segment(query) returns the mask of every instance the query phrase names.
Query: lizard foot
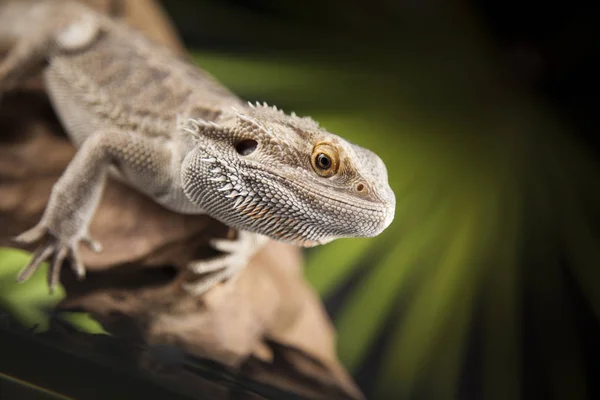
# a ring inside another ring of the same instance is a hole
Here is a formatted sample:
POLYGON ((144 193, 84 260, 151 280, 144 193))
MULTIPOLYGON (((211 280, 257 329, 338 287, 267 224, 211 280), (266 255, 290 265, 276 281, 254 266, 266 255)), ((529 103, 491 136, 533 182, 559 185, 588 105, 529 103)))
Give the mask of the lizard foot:
POLYGON ((213 259, 198 261, 189 264, 189 268, 197 274, 205 275, 196 282, 188 284, 184 284, 183 287, 190 295, 199 296, 203 294, 221 282, 232 279, 247 265, 249 261, 267 239, 263 236, 243 231, 238 231, 238 238, 234 240, 218 239, 212 240, 210 243, 212 247, 226 254, 213 259))
POLYGON ((37 247, 30 262, 19 272, 17 279, 18 282, 23 282, 30 278, 33 273, 38 270, 40 266, 43 262, 52 258, 48 275, 48 283, 51 294, 60 277, 60 271, 64 260, 68 259, 74 272, 79 279, 83 279, 86 273, 84 264, 81 260, 78 249, 79 242, 82 242, 89 246, 93 251, 98 252, 102 250, 102 246, 88 235, 70 238, 67 241, 60 238, 43 224, 38 224, 33 228, 21 234, 12 240, 19 245, 31 245, 38 243, 37 247))

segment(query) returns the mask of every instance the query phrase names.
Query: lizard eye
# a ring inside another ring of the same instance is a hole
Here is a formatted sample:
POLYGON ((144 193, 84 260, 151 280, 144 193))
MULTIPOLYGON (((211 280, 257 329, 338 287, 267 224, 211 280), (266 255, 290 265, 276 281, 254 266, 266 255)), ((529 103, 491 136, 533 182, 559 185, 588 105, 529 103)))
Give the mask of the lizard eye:
POLYGON ((312 161, 312 166, 316 173, 323 177, 329 177, 334 175, 337 173, 339 166, 339 157, 336 149, 328 144, 322 143, 316 145, 313 150, 312 161))
POLYGON ((258 146, 258 142, 252 139, 244 139, 237 143, 236 142, 235 148, 238 154, 245 156, 252 154, 255 151, 258 146))

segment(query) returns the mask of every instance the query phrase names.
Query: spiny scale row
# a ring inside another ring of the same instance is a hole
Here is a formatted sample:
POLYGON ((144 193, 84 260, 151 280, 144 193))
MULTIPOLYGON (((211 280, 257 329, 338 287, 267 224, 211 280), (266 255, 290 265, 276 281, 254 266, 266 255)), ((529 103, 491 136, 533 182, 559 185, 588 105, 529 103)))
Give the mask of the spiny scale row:
MULTIPOLYGON (((258 107, 269 108, 275 111, 282 113, 284 113, 284 111, 280 109, 278 109, 275 105, 271 106, 267 104, 267 103, 263 101, 261 105, 261 103, 257 101, 253 104, 252 102, 248 101, 247 103, 250 108, 254 108, 258 107)), ((296 113, 292 111, 290 114, 293 117, 297 117, 296 113)))

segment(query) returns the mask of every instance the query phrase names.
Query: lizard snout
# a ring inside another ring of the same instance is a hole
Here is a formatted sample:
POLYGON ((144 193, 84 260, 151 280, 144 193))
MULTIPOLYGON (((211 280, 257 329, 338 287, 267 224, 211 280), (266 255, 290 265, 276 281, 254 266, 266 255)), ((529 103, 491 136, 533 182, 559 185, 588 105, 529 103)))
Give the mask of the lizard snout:
POLYGON ((381 201, 384 206, 383 217, 375 232, 373 236, 377 235, 384 231, 393 222, 395 215, 396 202, 395 195, 393 191, 389 185, 378 195, 381 201))

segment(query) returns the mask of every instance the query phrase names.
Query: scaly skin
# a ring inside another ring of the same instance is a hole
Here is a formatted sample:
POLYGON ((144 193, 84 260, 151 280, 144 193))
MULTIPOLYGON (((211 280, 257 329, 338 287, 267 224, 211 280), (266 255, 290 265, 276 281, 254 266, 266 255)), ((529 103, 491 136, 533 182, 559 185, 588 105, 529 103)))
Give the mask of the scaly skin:
POLYGON ((102 195, 104 184, 109 174, 138 189, 169 209, 186 214, 206 214, 241 232, 238 242, 216 241, 212 245, 229 255, 216 260, 191 263, 190 269, 207 276, 187 288, 192 294, 202 294, 219 282, 234 277, 267 237, 301 246, 313 246, 344 237, 372 237, 382 232, 394 219, 395 197, 388 183, 385 165, 378 156, 327 131, 310 118, 287 114, 265 104, 247 105, 204 72, 153 43, 128 27, 77 3, 52 1, 29 6, 21 24, 32 24, 29 33, 17 40, 12 50, 0 64, 0 89, 8 90, 46 61, 45 82, 53 105, 78 152, 52 190, 51 198, 39 223, 16 239, 23 243, 39 243, 34 256, 18 278, 25 281, 46 259, 51 259, 49 287, 56 286, 64 259, 68 259, 79 277, 85 276, 85 268, 78 255, 78 244, 83 242, 100 251, 100 246, 89 237, 87 230, 102 195))

